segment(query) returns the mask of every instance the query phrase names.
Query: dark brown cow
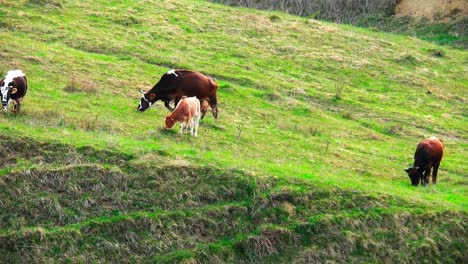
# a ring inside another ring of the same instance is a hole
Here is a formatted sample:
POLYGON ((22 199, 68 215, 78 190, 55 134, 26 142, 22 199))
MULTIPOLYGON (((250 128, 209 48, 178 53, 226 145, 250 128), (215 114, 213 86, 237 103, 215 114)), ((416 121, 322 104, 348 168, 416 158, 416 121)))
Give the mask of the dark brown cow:
MULTIPOLYGON (((217 95, 216 95, 218 86, 214 80, 200 73, 186 70, 171 70, 164 74, 156 85, 148 92, 141 91, 142 96, 137 110, 142 112, 151 107, 156 101, 161 100, 170 111, 174 111, 174 108, 169 105, 173 100, 175 107, 183 96, 191 97, 195 96, 200 100, 202 105, 206 105, 205 102, 206 100, 212 109, 213 115, 217 119, 217 95)), ((202 119, 207 111, 207 106, 202 109, 202 119)))
POLYGON ((421 185, 426 185, 429 181, 429 177, 431 173, 431 168, 433 169, 432 174, 432 183, 436 185, 438 170, 439 166, 443 156, 444 148, 443 141, 435 137, 430 137, 432 138, 426 139, 419 143, 416 149, 414 157, 414 162, 412 167, 405 170, 408 174, 411 180, 413 186, 417 186, 421 180, 421 185))
POLYGON ((0 82, 0 93, 2 101, 3 112, 6 114, 10 100, 13 100, 15 104, 14 108, 14 112, 19 112, 22 100, 25 95, 27 91, 27 78, 21 70, 10 70, 7 74, 0 82))

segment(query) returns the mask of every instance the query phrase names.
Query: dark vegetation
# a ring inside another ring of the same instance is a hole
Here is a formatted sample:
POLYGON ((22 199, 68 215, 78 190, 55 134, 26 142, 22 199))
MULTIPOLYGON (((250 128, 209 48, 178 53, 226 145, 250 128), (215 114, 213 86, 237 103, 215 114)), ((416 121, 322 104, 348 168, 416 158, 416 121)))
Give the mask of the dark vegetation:
POLYGON ((387 16, 394 14, 394 12, 397 0, 376 0, 372 1, 364 0, 211 0, 209 1, 235 6, 240 6, 268 10, 277 10, 284 11, 288 13, 305 17, 313 18, 341 23, 356 23, 364 17, 374 14, 383 14, 387 16))

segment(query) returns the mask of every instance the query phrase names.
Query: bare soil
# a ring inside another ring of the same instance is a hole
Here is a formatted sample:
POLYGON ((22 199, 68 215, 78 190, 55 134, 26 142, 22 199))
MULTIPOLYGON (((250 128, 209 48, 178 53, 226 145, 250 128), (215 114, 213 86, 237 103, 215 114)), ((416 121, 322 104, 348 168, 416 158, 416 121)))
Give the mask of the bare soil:
POLYGON ((467 16, 468 14, 468 4, 466 0, 401 0, 398 4, 396 8, 396 16, 410 16, 418 18, 424 18, 440 20, 441 18, 442 20, 453 19, 454 17, 467 16))

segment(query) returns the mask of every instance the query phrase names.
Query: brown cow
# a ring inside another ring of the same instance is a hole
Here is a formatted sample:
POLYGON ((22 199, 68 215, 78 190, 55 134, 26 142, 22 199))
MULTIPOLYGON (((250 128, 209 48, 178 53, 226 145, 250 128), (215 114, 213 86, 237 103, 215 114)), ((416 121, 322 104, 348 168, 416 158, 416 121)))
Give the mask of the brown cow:
POLYGON ((443 156, 444 148, 443 141, 435 137, 431 137, 420 142, 417 147, 415 153, 413 166, 405 170, 410 178, 413 186, 417 186, 421 180, 421 185, 426 185, 429 181, 429 177, 431 173, 431 168, 433 169, 432 174, 432 183, 436 185, 438 170, 439 166, 443 156))
POLYGON ((185 127, 185 133, 188 133, 189 128, 192 136, 197 137, 198 131, 199 121, 201 117, 200 105, 200 101, 195 97, 188 97, 190 98, 185 98, 180 101, 179 102, 174 111, 165 118, 165 124, 164 128, 168 129, 172 128, 175 123, 178 122, 180 123, 180 133, 183 133, 185 127))
POLYGON ((0 94, 2 101, 3 112, 6 114, 10 100, 13 100, 15 104, 14 107, 14 112, 19 112, 21 104, 23 98, 26 94, 28 86, 27 85, 27 78, 21 70, 10 70, 7 74, 0 82, 0 94))
MULTIPOLYGON (((200 73, 186 70, 170 70, 162 76, 158 83, 148 92, 141 91, 142 95, 139 105, 137 109, 142 112, 151 107, 157 100, 162 100, 164 104, 170 111, 174 111, 174 108, 169 105, 173 100, 175 105, 177 105, 183 96, 191 97, 195 96, 201 101, 207 101, 212 109, 213 115, 216 119, 218 114, 217 107, 217 95, 216 95, 218 87, 214 80, 200 73)), ((203 118, 208 108, 204 106, 202 113, 202 118, 203 118)))

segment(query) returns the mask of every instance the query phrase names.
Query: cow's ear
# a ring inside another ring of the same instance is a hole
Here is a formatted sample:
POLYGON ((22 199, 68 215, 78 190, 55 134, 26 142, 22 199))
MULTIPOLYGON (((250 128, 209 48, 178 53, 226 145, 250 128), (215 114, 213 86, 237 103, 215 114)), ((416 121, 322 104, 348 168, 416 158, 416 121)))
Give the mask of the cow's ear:
POLYGON ((149 94, 145 96, 150 100, 154 100, 156 98, 156 94, 149 94))
POLYGON ((11 94, 15 94, 17 92, 17 88, 13 88, 9 91, 11 91, 11 94))

